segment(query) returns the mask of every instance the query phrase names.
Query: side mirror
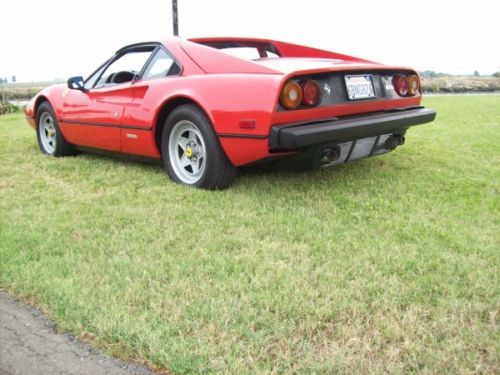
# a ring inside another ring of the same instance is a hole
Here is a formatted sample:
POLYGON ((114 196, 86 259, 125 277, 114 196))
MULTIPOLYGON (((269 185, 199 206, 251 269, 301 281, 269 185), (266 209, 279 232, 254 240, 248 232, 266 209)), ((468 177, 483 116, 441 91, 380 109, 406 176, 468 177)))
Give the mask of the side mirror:
POLYGON ((79 76, 75 76, 68 79, 67 84, 68 88, 73 89, 79 90, 83 92, 89 91, 84 87, 84 82, 83 77, 79 76))

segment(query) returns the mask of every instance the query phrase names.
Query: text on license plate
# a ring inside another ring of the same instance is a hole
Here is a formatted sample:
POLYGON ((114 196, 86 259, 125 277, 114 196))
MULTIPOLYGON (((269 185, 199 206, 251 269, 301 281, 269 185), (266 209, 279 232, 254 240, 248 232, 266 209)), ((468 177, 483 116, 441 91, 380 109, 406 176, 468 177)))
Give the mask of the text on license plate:
POLYGON ((345 81, 349 100, 353 100, 371 98, 376 96, 374 90, 373 82, 371 75, 345 75, 345 81))

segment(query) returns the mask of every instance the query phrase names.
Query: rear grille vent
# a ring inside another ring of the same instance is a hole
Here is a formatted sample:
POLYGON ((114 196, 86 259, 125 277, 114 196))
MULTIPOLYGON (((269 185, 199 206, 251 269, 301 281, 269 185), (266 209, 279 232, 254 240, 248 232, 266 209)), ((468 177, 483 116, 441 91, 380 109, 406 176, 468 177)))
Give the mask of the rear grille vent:
POLYGON ((391 151, 384 147, 386 140, 393 134, 385 134, 378 137, 378 141, 377 144, 373 150, 372 155, 376 155, 385 153, 389 151, 391 151))
POLYGON ((371 138, 366 138, 355 141, 354 144, 353 148, 349 157, 349 161, 357 160, 365 157, 369 156, 377 139, 377 137, 369 137, 371 138))
POLYGON ((383 135, 370 137, 342 143, 338 144, 340 151, 340 155, 338 159, 327 164, 323 165, 323 167, 327 167, 352 161, 368 157, 385 153, 392 150, 385 148, 385 141, 393 134, 385 134, 383 135))

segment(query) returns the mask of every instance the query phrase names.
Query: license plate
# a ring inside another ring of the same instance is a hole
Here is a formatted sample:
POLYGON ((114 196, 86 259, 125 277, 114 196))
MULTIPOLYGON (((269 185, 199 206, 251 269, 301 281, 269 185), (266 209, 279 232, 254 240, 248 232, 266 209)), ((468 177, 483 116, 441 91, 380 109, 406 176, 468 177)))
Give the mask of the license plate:
POLYGON ((345 75, 345 81, 349 100, 357 100, 361 99, 372 98, 376 96, 374 90, 373 82, 371 75, 345 75))

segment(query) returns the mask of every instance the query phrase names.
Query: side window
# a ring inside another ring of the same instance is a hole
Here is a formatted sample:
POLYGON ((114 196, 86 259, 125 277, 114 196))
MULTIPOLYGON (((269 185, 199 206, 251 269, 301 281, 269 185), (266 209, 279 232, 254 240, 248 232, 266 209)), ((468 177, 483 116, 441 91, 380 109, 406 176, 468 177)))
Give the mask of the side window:
POLYGON ((105 87, 123 83, 130 82, 138 76, 152 52, 153 48, 146 51, 142 50, 138 51, 132 51, 124 54, 110 64, 101 75, 94 87, 97 88, 105 87))
POLYGON ((158 78, 167 76, 171 69, 174 62, 173 58, 169 56, 167 52, 160 48, 153 58, 143 75, 143 80, 149 79, 158 78))
POLYGON ((276 53, 272 51, 266 50, 267 59, 268 58, 279 58, 280 56, 276 53))
POLYGON ((89 90, 93 88, 96 82, 105 68, 106 64, 106 63, 95 72, 86 80, 84 85, 85 89, 89 90))

